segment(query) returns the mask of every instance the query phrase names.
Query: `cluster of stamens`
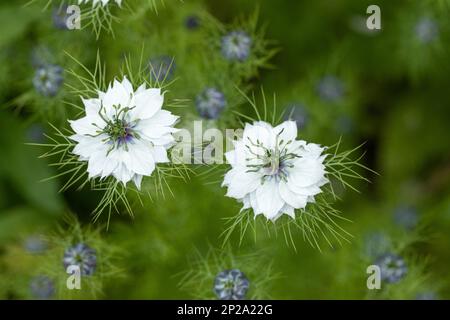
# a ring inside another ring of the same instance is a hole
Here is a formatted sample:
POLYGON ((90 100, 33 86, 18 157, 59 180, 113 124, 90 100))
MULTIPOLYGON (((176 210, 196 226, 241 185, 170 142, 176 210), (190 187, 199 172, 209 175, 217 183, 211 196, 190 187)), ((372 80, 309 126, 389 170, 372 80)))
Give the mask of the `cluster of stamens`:
MULTIPOLYGON (((284 140, 277 140, 282 131, 276 136, 275 149, 273 150, 269 149, 262 144, 259 140, 253 141, 249 138, 248 139, 251 145, 246 146, 249 151, 257 160, 261 160, 261 163, 257 164, 247 164, 247 168, 251 168, 246 172, 263 172, 262 183, 264 183, 266 179, 272 179, 287 181, 288 174, 287 169, 294 166, 290 161, 299 157, 297 154, 288 151, 287 147, 292 143, 292 139, 284 143, 284 140), (263 154, 259 154, 254 152, 250 147, 255 147, 263 149, 263 154)), ((246 161, 255 160, 251 158, 247 158, 246 161)))
POLYGON ((127 114, 132 108, 127 107, 122 109, 120 106, 114 106, 115 112, 111 120, 107 117, 103 105, 99 111, 99 115, 103 120, 107 124, 102 128, 95 124, 94 125, 100 130, 97 130, 97 136, 104 134, 107 136, 102 141, 111 145, 110 150, 109 148, 108 153, 117 148, 123 147, 128 150, 127 144, 131 142, 135 138, 139 138, 139 135, 135 132, 134 128, 137 124, 136 121, 128 121, 126 118, 127 114))

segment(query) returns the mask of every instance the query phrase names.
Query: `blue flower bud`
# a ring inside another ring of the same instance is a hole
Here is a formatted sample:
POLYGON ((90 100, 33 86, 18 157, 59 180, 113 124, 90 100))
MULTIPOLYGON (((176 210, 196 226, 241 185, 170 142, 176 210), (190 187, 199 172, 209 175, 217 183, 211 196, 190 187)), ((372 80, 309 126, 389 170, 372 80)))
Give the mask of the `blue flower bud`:
POLYGON ((43 299, 41 300, 49 299, 54 295, 55 291, 55 289, 53 281, 48 277, 43 275, 40 275, 33 278, 30 283, 30 292, 33 297, 33 298, 38 299, 43 299))
POLYGON ((321 99, 327 102, 337 102, 343 98, 344 92, 344 85, 342 81, 338 78, 332 75, 325 76, 319 81, 316 89, 321 99))
POLYGON ((81 275, 90 275, 94 274, 97 264, 97 260, 96 251, 87 245, 82 243, 79 243, 66 249, 65 254, 64 252, 63 263, 66 270, 69 265, 76 265, 80 267, 81 275))
POLYGON ((64 78, 63 77, 63 70, 60 66, 56 65, 46 64, 48 65, 43 65, 37 68, 35 75, 33 79, 33 83, 36 90, 41 94, 48 97, 52 97, 56 95, 63 83, 64 78))
POLYGON ((226 106, 226 100, 224 94, 220 91, 215 88, 210 87, 203 90, 196 98, 196 107, 201 117, 208 119, 217 119, 222 111, 226 106))
POLYGON ((222 54, 227 60, 232 61, 237 61, 242 62, 248 59, 251 52, 252 40, 248 33, 241 31, 233 31, 222 37, 222 54))
POLYGON ((399 281, 406 276, 407 272, 407 267, 405 262, 400 256, 390 253, 381 255, 374 264, 379 266, 381 271, 381 277, 382 281, 386 281, 388 283, 395 283, 399 281))
POLYGON ((246 277, 244 273, 237 269, 233 269, 231 270, 226 270, 221 272, 216 276, 214 286, 214 292, 220 300, 240 300, 245 299, 247 292, 249 288, 249 281, 246 277))

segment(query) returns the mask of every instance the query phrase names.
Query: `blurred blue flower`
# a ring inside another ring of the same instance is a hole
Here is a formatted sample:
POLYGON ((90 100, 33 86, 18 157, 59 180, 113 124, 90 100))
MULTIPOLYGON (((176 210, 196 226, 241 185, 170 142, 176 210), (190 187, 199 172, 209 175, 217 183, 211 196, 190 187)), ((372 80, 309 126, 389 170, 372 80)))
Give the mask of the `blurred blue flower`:
POLYGON ((419 20, 415 26, 415 33, 420 42, 426 44, 431 42, 437 38, 439 34, 439 27, 436 21, 430 18, 426 17, 424 17, 419 20))
POLYGON ((37 124, 32 124, 26 131, 26 139, 29 141, 36 143, 41 143, 45 142, 45 131, 42 125, 35 123, 37 124))
POLYGON ((198 112, 201 117, 208 119, 217 119, 222 111, 226 106, 226 101, 225 96, 222 92, 215 88, 211 87, 204 89, 201 93, 197 95, 196 100, 196 107, 198 112))
POLYGON ((33 298, 42 300, 49 299, 54 295, 55 291, 55 289, 53 281, 48 277, 43 275, 41 275, 34 277, 30 282, 30 291, 33 298))
POLYGON ((419 217, 417 210, 413 207, 409 206, 400 206, 395 209, 394 214, 394 222, 398 225, 408 230, 412 230, 413 229, 418 225, 419 217))
POLYGON ((65 254, 64 252, 63 263, 66 270, 69 265, 77 265, 80 267, 81 275, 92 275, 95 271, 97 263, 97 258, 95 250, 83 243, 79 243, 66 249, 65 254))
POLYGON ((291 120, 296 121, 297 127, 299 129, 304 129, 308 120, 309 116, 307 111, 303 104, 299 103, 294 103, 289 105, 285 108, 284 119, 285 120, 291 120))
POLYGON ((173 77, 175 69, 175 63, 172 57, 165 55, 152 58, 149 63, 150 77, 152 81, 156 81, 160 83, 164 81, 170 81, 173 77))
POLYGON ((391 253, 387 253, 380 256, 376 259, 375 264, 379 266, 381 271, 381 279, 389 283, 395 283, 399 281, 406 276, 408 270, 405 261, 399 256, 391 253))
POLYGON ((428 292, 424 292, 417 294, 416 299, 417 300, 438 300, 438 297, 436 293, 432 291, 426 291, 428 292))
POLYGON ((33 83, 36 90, 41 94, 48 97, 52 97, 57 94, 64 80, 63 75, 63 69, 57 65, 48 64, 38 67, 35 73, 35 75, 33 79, 33 83))
POLYGON ((185 20, 185 27, 189 30, 194 30, 198 28, 200 24, 200 20, 199 20, 198 16, 194 15, 189 15, 185 20))
POLYGON ((342 99, 344 95, 344 84, 340 79, 335 76, 331 75, 327 75, 320 79, 317 85, 316 89, 321 99, 328 102, 336 102, 342 99))
POLYGON ((248 33, 244 31, 232 31, 222 37, 222 54, 227 60, 232 61, 237 61, 241 62, 247 60, 250 55, 252 43, 252 40, 248 33))
POLYGON ((237 269, 233 269, 231 270, 226 270, 221 272, 216 276, 214 286, 214 291, 217 296, 219 300, 240 300, 245 299, 246 294, 249 288, 249 282, 244 273, 237 269))
POLYGON ((41 236, 37 235, 33 235, 25 239, 24 244, 24 248, 29 252, 35 254, 39 254, 44 252, 48 247, 47 241, 41 236))
POLYGON ((391 241, 389 237, 383 232, 379 231, 375 231, 369 233, 364 236, 364 242, 363 240, 364 245, 363 252, 364 255, 371 258, 375 258, 379 256, 383 253, 387 251, 391 248, 391 241))
POLYGON ((67 11, 68 5, 64 4, 53 8, 52 17, 55 28, 63 30, 68 30, 67 25, 67 20, 69 16, 68 17, 67 11))

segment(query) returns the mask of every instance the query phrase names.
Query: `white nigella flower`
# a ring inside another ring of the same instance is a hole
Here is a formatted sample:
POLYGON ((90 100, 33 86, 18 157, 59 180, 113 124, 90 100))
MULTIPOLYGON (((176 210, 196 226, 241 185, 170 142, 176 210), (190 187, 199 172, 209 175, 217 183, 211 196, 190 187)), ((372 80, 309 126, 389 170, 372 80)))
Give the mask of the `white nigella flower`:
MULTIPOLYGON (((107 5, 110 0, 92 0, 94 6, 100 3, 104 6, 107 5)), ((87 3, 91 2, 91 0, 78 0, 78 4, 87 3)), ((122 1, 123 0, 114 0, 119 6, 121 5, 122 1)))
POLYGON ((227 160, 233 168, 225 174, 223 185, 228 187, 227 196, 235 198, 244 203, 243 209, 252 208, 255 215, 262 214, 273 222, 283 214, 287 214, 295 219, 294 209, 304 209, 308 202, 314 202, 314 196, 321 192, 320 187, 327 183, 324 161, 326 155, 322 155, 324 149, 318 145, 301 140, 297 140, 297 127, 295 121, 286 121, 275 127, 265 122, 260 121, 252 124, 246 124, 242 139, 234 143, 235 149, 225 154, 227 160))
POLYGON ((122 82, 115 80, 112 86, 111 83, 106 92, 99 92, 99 98, 83 99, 86 113, 86 117, 70 122, 71 126, 75 133, 70 138, 78 143, 72 152, 79 156, 79 160, 88 162, 87 170, 90 178, 114 176, 118 180, 125 184, 132 180, 139 189, 143 176, 150 176, 155 168, 155 164, 168 162, 167 150, 175 141, 172 134, 178 130, 173 127, 178 118, 162 108, 164 97, 160 89, 148 88, 143 84, 135 92, 131 84, 125 77, 122 82))

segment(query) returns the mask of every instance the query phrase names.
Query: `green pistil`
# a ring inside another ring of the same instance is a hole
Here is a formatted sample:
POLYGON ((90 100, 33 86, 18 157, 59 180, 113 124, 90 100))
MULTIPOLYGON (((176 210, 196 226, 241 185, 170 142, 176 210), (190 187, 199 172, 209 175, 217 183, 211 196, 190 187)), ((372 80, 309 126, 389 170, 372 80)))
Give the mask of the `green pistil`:
POLYGON ((270 164, 270 170, 268 174, 269 175, 277 175, 280 169, 280 156, 278 150, 276 149, 274 153, 270 156, 269 160, 270 164))
POLYGON ((126 121, 119 119, 115 119, 114 121, 110 121, 107 125, 104 131, 109 136, 111 140, 115 141, 119 141, 124 139, 130 134, 130 130, 126 121))
POLYGON ((47 72, 44 72, 46 73, 40 75, 40 79, 43 83, 44 82, 48 81, 49 78, 47 72))
POLYGON ((234 288, 234 281, 232 280, 228 280, 225 284, 225 286, 224 284, 225 289, 230 289, 234 288))

